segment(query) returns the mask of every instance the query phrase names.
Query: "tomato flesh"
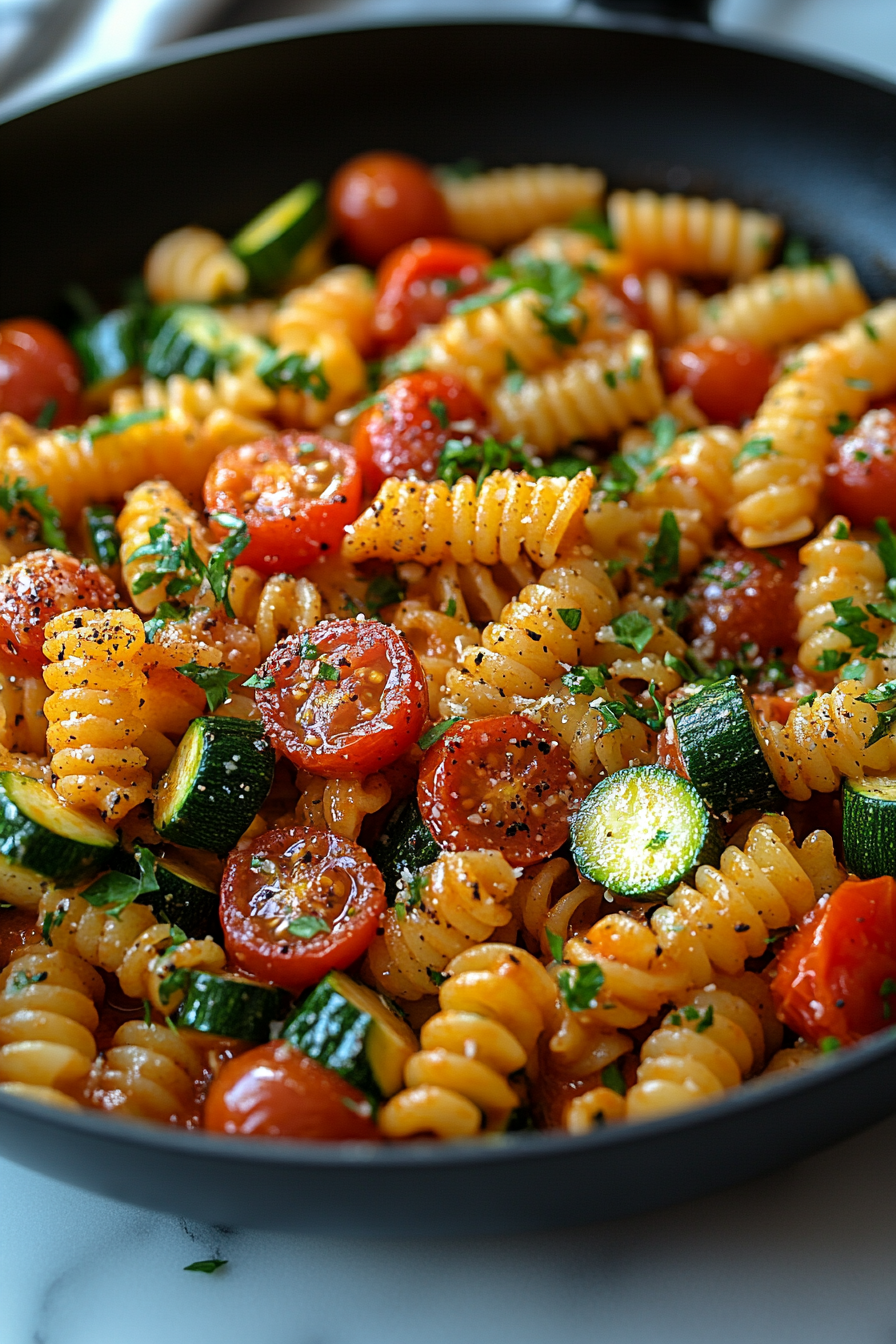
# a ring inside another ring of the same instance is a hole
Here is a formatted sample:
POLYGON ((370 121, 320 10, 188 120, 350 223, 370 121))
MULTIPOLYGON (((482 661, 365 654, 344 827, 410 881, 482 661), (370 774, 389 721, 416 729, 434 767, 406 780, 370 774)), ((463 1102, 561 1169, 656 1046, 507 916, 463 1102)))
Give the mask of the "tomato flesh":
POLYGON ((461 722, 430 747, 422 760, 418 785, 418 800, 421 811, 439 845, 452 850, 499 849, 510 864, 528 866, 548 858, 567 841, 571 816, 577 811, 588 788, 570 763, 569 756, 554 734, 518 714, 461 722))
POLYGON ((831 463, 827 466, 826 494, 832 510, 847 514, 854 526, 870 528, 878 517, 884 517, 891 526, 896 526, 896 413, 887 407, 868 411, 853 431, 834 440, 831 463))
POLYGON ((450 218, 442 196, 427 167, 415 159, 395 153, 370 153, 353 158, 337 172, 331 183, 328 199, 331 216, 351 252, 362 262, 374 266, 398 246, 419 237, 448 235, 451 231, 450 218))
POLYGON ((891 876, 862 881, 846 880, 825 903, 814 908, 785 942, 776 959, 776 973, 771 983, 778 1014, 791 1028, 815 1043, 832 1036, 845 1045, 893 1023, 896 1010, 896 881, 891 876))
POLYGON ((378 294, 373 324, 376 335, 388 349, 397 349, 407 343, 422 326, 436 324, 444 318, 451 303, 481 289, 486 281, 485 270, 491 260, 490 254, 481 247, 452 239, 421 237, 394 250, 381 263, 377 276, 378 294))
POLYGON ((745 646, 754 646, 758 656, 765 657, 773 650, 789 652, 793 645, 797 621, 794 600, 800 572, 798 547, 782 546, 760 550, 747 549, 731 539, 697 573, 688 593, 689 618, 687 634, 696 645, 701 656, 710 660, 741 657, 745 646))
POLYGON ((15 561, 0 573, 0 671, 9 676, 40 676, 47 661, 42 650, 45 626, 54 616, 78 607, 108 610, 115 604, 115 586, 111 579, 91 563, 57 550, 45 550, 31 553, 15 561))
MULTIPOLYGON (((204 498, 209 515, 219 512, 246 520, 250 536, 249 546, 241 553, 240 562, 270 574, 299 569, 315 561, 322 553, 338 549, 346 526, 354 520, 360 510, 362 477, 353 451, 344 445, 316 435, 291 430, 254 443, 225 449, 214 461, 205 479, 204 498)), ((227 529, 212 518, 210 524, 218 537, 227 535, 227 529)))
POLYGON ((302 634, 287 637, 276 646, 262 667, 264 678, 272 677, 275 685, 259 689, 256 698, 265 726, 275 746, 295 764, 318 775, 339 777, 346 774, 367 775, 392 763, 420 736, 427 718, 428 702, 425 676, 411 647, 399 632, 377 621, 329 620, 302 634))
POLYGON ((34 318, 21 318, 0 323, 0 411, 15 413, 31 423, 46 419, 50 425, 68 425, 80 420, 80 365, 73 348, 53 326, 34 318))
POLYGON ((664 357, 662 363, 666 389, 671 393, 683 387, 689 388, 696 404, 713 423, 722 422, 737 426, 755 414, 770 385, 774 367, 772 358, 762 349, 745 340, 737 340, 719 335, 691 337, 673 347, 664 357))
POLYGON ((221 1133, 312 1140, 371 1140, 379 1137, 368 1100, 335 1072, 283 1041, 273 1041, 252 1049, 228 1061, 210 1085, 204 1108, 204 1128, 221 1133))
POLYGON ((417 372, 397 378, 380 393, 378 402, 359 417, 354 428, 352 444, 362 469, 367 490, 373 495, 388 477, 406 478, 411 475, 430 480, 435 474, 441 452, 448 440, 487 424, 488 413, 484 405, 462 380, 452 375, 417 372))
POLYGON ((230 854, 222 881, 220 914, 228 956, 248 973, 294 992, 316 982, 332 969, 344 969, 360 957, 371 943, 386 905, 383 878, 363 848, 325 829, 294 827, 273 829, 230 854))

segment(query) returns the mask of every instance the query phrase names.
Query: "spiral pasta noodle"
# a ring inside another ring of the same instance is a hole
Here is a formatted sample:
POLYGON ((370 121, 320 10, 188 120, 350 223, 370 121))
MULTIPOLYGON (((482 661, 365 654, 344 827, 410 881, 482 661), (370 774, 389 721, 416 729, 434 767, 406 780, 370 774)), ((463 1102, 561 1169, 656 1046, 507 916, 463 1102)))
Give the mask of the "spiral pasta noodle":
POLYGON ((521 165, 508 169, 497 169, 464 178, 446 175, 439 184, 449 212, 453 230, 458 236, 496 249, 518 240, 539 226, 562 223, 578 213, 597 211, 602 200, 605 187, 605 175, 594 169, 545 164, 536 166, 521 165))
POLYGON ((365 965, 373 984, 387 994, 414 1000, 430 993, 450 959, 472 945, 483 942, 512 918, 508 903, 516 885, 513 871, 498 851, 472 850, 458 853, 444 853, 422 873, 417 888, 418 900, 409 898, 386 913, 382 933, 370 947, 365 965))
MULTIPOLYGON (((189 425, 205 420, 214 410, 228 410, 242 416, 257 418, 265 416, 276 408, 277 397, 257 375, 251 366, 233 370, 221 368, 212 379, 202 378, 192 379, 183 374, 175 374, 165 379, 145 379, 140 388, 126 387, 115 389, 111 399, 111 412, 116 415, 127 415, 142 409, 160 410, 173 419, 189 425)), ((263 425, 259 430, 260 436, 268 427, 263 425)))
POLYGON ((253 627, 258 640, 261 657, 265 658, 282 637, 315 626, 322 617, 322 601, 320 592, 311 579, 284 574, 265 576, 248 566, 235 566, 229 586, 229 598, 237 619, 245 626, 253 627))
POLYGON ((188 226, 166 234, 154 244, 144 263, 144 279, 151 298, 158 304, 184 301, 211 302, 227 295, 240 293, 247 288, 249 279, 245 266, 230 250, 222 237, 210 229, 188 226))
POLYGON ((150 615, 167 595, 167 580, 173 575, 167 575, 160 582, 138 591, 142 579, 158 568, 158 555, 148 554, 134 556, 136 552, 149 545, 151 528, 163 523, 165 534, 173 548, 178 548, 191 536, 201 557, 207 560, 208 552, 199 518, 182 494, 165 479, 143 482, 129 494, 116 523, 121 543, 120 554, 123 579, 133 604, 139 612, 150 615))
POLYGON ((62 1095, 68 1098, 84 1081, 96 1056, 95 1034, 98 1024, 98 1010, 104 998, 104 987, 101 977, 85 960, 67 951, 29 947, 16 952, 0 974, 0 1088, 13 1088, 18 1094, 65 1105, 62 1095))
POLYGON ((609 196, 607 210, 613 233, 620 249, 645 268, 658 267, 672 272, 699 275, 705 274, 746 278, 765 268, 780 239, 782 227, 777 217, 737 206, 728 200, 715 201, 671 195, 661 196, 647 190, 632 192, 617 190, 609 196))
POLYGON ((399 562, 413 560, 433 566, 450 555, 458 564, 513 565, 524 553, 543 568, 553 564, 566 535, 580 523, 592 491, 593 475, 585 470, 571 480, 546 476, 534 481, 525 472, 496 471, 486 477, 478 494, 473 478, 463 477, 450 489, 443 481, 387 480, 368 509, 346 531, 342 556, 355 563, 375 558, 399 562))
POLYGON ((496 942, 464 950, 447 964, 448 978, 439 990, 440 1011, 425 1022, 421 1030, 421 1050, 409 1058, 404 1073, 406 1089, 388 1100, 378 1114, 381 1132, 391 1139, 430 1132, 444 1138, 468 1137, 481 1129, 502 1130, 522 1098, 508 1079, 530 1061, 540 1036, 556 1019, 556 987, 540 962, 522 949, 496 942))
MULTIPOLYGON (((847 635, 831 627, 835 619, 832 602, 849 598, 863 608, 870 602, 879 602, 885 594, 886 576, 883 564, 871 544, 852 538, 849 521, 839 514, 829 522, 816 537, 801 548, 799 557, 803 566, 795 599, 800 618, 797 634, 800 644, 798 659, 800 666, 809 673, 822 671, 822 656, 830 652, 846 661, 851 644, 847 635)), ((861 684, 875 685, 881 679, 879 663, 873 659, 861 684)), ((873 618, 866 624, 869 631, 879 635, 887 623, 873 618)))
POLYGON ((195 1107, 194 1085, 202 1070, 202 1058, 182 1034, 166 1025, 128 1020, 117 1029, 110 1048, 106 1050, 91 1079, 91 1100, 93 1105, 124 1115, 148 1119, 164 1123, 183 1124, 195 1107))
POLYGON ((11 676, 0 674, 0 746, 8 750, 43 756, 46 751, 47 722, 43 706, 49 692, 41 677, 11 676))
POLYGON ((815 334, 839 327, 868 308, 869 302, 848 259, 833 257, 822 264, 799 267, 783 266, 735 286, 725 293, 705 300, 700 307, 697 326, 701 332, 748 340, 758 345, 772 347, 807 339, 815 334))
MULTIPOLYGON (((600 903, 602 891, 598 885, 586 879, 577 880, 569 863, 563 858, 556 857, 528 868, 517 884, 511 903, 515 919, 532 941, 531 946, 543 955, 550 955, 547 932, 566 941, 571 920, 588 901, 600 903)), ((509 930, 505 928, 505 935, 509 939, 509 930)))
POLYGON ((863 686, 847 680, 792 710, 785 724, 770 722, 762 724, 765 753, 779 788, 786 797, 801 800, 808 799, 812 791, 831 792, 838 788, 842 778, 857 779, 866 771, 884 772, 896 767, 896 739, 888 735, 869 745, 880 720, 874 705, 862 703, 863 686))

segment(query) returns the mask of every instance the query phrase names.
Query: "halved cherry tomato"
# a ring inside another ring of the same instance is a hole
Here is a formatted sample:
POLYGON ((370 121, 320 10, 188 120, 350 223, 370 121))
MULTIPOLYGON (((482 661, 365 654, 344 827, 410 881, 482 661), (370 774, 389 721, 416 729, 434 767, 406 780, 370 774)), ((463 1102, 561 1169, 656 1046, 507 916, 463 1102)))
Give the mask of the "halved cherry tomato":
POLYGON ((396 349, 406 344, 422 326, 436 324, 446 315, 450 303, 482 288, 485 282, 485 269, 491 261, 490 253, 479 246, 453 239, 421 237, 392 251, 381 263, 377 276, 378 294, 373 326, 376 335, 387 348, 396 349))
POLYGON ((794 601, 800 570, 797 547, 783 546, 761 550, 747 549, 731 539, 706 562, 695 577, 688 594, 688 635, 698 643, 700 654, 707 659, 739 658, 745 645, 755 645, 759 655, 765 657, 774 649, 786 651, 792 646, 797 623, 794 601))
POLYGON ((338 550, 345 527, 359 515, 363 480, 353 451, 344 445, 313 434, 290 430, 256 442, 223 450, 214 461, 205 479, 204 498, 215 534, 223 538, 228 529, 214 521, 216 511, 246 520, 250 535, 250 545, 241 553, 240 562, 271 574, 299 569, 315 561, 324 551, 338 550))
POLYGON ((827 467, 826 494, 833 510, 847 514, 854 526, 871 527, 879 516, 885 518, 892 526, 896 526, 896 414, 888 407, 867 412, 853 431, 834 440, 831 463, 827 467))
POLYGON ((665 385, 671 393, 685 386, 691 390, 695 403, 711 421, 728 423, 737 426, 756 412, 770 384, 774 367, 772 358, 762 349, 745 340, 737 340, 719 335, 690 337, 673 347, 662 360, 665 385))
POLYGON ((352 253, 363 263, 375 265, 396 247, 418 237, 451 234, 450 218, 441 193, 427 167, 418 160, 396 153, 370 153, 353 158, 337 172, 331 183, 328 198, 330 213, 352 253))
POLYGON ((368 1100, 335 1072, 283 1041, 271 1041, 229 1060, 209 1087, 204 1109, 204 1128, 221 1133, 312 1140, 371 1140, 379 1137, 368 1100))
POLYGON ((624 315, 633 327, 650 330, 651 326, 650 310, 646 298, 641 275, 635 271, 627 271, 620 274, 606 277, 612 291, 622 303, 624 315))
POLYGON ((21 318, 0 323, 0 411, 13 412, 32 424, 44 416, 51 425, 68 425, 80 419, 80 365, 74 350, 55 328, 35 318, 21 318))
POLYGON ((813 908, 783 945, 776 959, 776 972, 771 984, 778 1015, 794 1030, 816 1043, 827 1037, 834 1037, 842 1044, 850 1043, 896 1021, 896 881, 890 876, 863 881, 847 880, 831 895, 827 902, 813 908))
POLYGON ((429 711, 425 676, 409 643, 395 630, 378 621, 327 620, 307 632, 285 638, 274 648, 262 668, 263 676, 274 678, 274 686, 259 689, 256 698, 265 726, 275 746, 295 764, 318 775, 337 777, 347 774, 366 775, 394 762, 421 734, 429 711))
POLYGON ((526 866, 540 862, 559 850, 568 837, 570 818, 577 811, 588 788, 570 762, 568 754, 554 734, 519 714, 460 722, 428 750, 421 763, 417 802, 437 842, 450 850, 498 849, 511 864, 526 866))
POLYGON ((381 874, 362 847, 325 829, 293 827, 272 829, 230 854, 222 880, 220 914, 228 956, 246 972, 294 992, 318 981, 331 969, 344 969, 361 956, 372 941, 387 902, 381 874))
POLYGON ((388 476, 406 478, 410 473, 427 480, 434 476, 441 452, 447 440, 478 426, 484 426, 488 419, 486 407, 461 379, 452 375, 420 372, 399 377, 380 393, 378 402, 360 416, 355 425, 352 442, 368 491, 375 493, 388 476), (465 424, 465 429, 458 429, 457 424, 465 424))
POLYGON ((91 563, 55 549, 28 553, 0 572, 0 671, 7 675, 39 676, 47 661, 42 650, 45 626, 54 616, 78 607, 107 610, 115 605, 115 587, 112 580, 91 563))

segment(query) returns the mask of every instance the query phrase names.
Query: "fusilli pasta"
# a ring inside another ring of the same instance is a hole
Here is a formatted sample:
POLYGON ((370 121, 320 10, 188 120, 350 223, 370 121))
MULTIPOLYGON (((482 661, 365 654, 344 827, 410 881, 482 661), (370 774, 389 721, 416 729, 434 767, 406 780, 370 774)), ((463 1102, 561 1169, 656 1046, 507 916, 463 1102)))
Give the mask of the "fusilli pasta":
POLYGON ((633 193, 621 190, 611 193, 608 202, 608 217, 619 248, 645 268, 658 267, 672 272, 693 275, 706 274, 746 278, 765 268, 773 255, 781 235, 781 222, 774 216, 739 207, 732 202, 724 200, 713 202, 700 198, 687 198, 677 195, 660 196, 646 189, 633 193))
POLYGON ((539 226, 562 223, 579 213, 596 211, 601 203, 605 187, 605 176, 597 170, 547 164, 494 170, 469 177, 445 176, 440 182, 454 231, 459 236, 496 249, 518 240, 539 226))
POLYGON ((834 257, 822 264, 798 267, 783 266, 734 287, 725 293, 706 300, 700 306, 697 325, 701 331, 750 341, 761 346, 773 347, 807 339, 811 336, 838 327, 868 308, 869 302, 849 261, 843 257, 834 257))
POLYGON ((144 277, 149 294, 157 304, 186 301, 210 302, 228 295, 242 293, 247 287, 249 278, 245 266, 230 250, 222 237, 210 229, 188 226, 166 234, 150 250, 144 265, 144 277))
POLYGON ((86 1077, 96 1056, 95 1034, 98 1024, 98 1011, 105 993, 101 977, 83 958, 65 951, 29 947, 19 950, 0 973, 0 1084, 18 1084, 27 1096, 32 1089, 50 1089, 55 1093, 73 1094, 86 1077))

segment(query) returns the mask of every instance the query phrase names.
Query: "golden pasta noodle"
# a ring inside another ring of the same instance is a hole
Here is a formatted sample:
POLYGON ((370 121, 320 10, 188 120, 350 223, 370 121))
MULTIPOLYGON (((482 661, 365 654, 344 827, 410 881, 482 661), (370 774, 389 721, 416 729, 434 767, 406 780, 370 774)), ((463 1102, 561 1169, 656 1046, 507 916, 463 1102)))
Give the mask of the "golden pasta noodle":
POLYGON ((108 1049, 96 1067, 90 1081, 90 1091, 93 1104, 122 1115, 153 1120, 162 1123, 184 1123, 196 1107, 194 1085, 202 1070, 202 1057, 183 1034, 166 1025, 127 1020, 118 1028, 108 1049))
POLYGON ((848 259, 835 256, 820 264, 797 267, 782 266, 768 273, 759 275, 703 302, 700 306, 696 326, 702 332, 747 340, 761 346, 772 347, 805 340, 814 335, 839 327, 868 308, 869 302, 848 259))
POLYGON ((606 188, 604 175, 595 169, 545 164, 536 166, 523 165, 508 169, 497 169, 464 177, 446 174, 439 182, 450 215, 453 231, 461 237, 496 249, 516 241, 540 226, 563 223, 577 214, 598 211, 606 188))
POLYGON ((785 724, 769 722, 762 725, 766 756, 781 792, 788 798, 808 799, 813 791, 832 792, 840 786, 841 779, 859 779, 865 771, 882 772, 896 768, 896 739, 887 734, 872 743, 879 721, 878 709, 862 700, 865 691, 862 685, 848 680, 792 709, 785 724))
MULTIPOLYGON (((795 600, 800 617, 797 634, 800 644, 798 659, 800 665, 807 673, 832 672, 850 659, 851 641, 847 635, 832 627, 837 616, 831 603, 848 599, 864 609, 869 602, 880 602, 884 597, 887 577, 883 564, 870 543, 853 538, 848 519, 839 514, 833 518, 814 539, 801 548, 799 557, 803 567, 795 600)), ((863 686, 872 686, 885 679, 884 670, 877 659, 871 659, 864 678, 859 678, 863 686)), ((865 624, 869 632, 878 635, 891 626, 886 622, 872 616, 865 624)))
POLYGON ((209 302, 245 291, 249 278, 245 266, 231 251, 222 237, 210 229, 188 226, 167 234, 154 245, 147 256, 144 267, 144 277, 147 289, 154 302, 159 304, 184 301, 209 302))
MULTIPOLYGON (((146 578, 159 568, 160 547, 167 546, 177 550, 190 537, 202 560, 207 560, 209 549, 199 517, 181 493, 165 480, 146 481, 130 492, 117 521, 123 579, 135 609, 144 614, 151 614, 167 596, 167 582, 173 575, 168 573, 159 582, 146 586, 146 578), (163 536, 156 543, 151 540, 151 530, 161 524, 164 528, 163 536)), ((181 595, 188 601, 195 588, 181 595)))
POLYGON ((28 947, 18 950, 0 974, 0 1083, 46 1089, 72 1095, 88 1074, 97 1054, 95 1036, 105 989, 101 977, 85 960, 69 952, 39 947, 28 947))
POLYGON ((744 279, 767 267, 780 241, 782 229, 779 218, 755 210, 743 209, 726 200, 712 202, 701 198, 688 198, 673 194, 662 196, 648 190, 633 192, 620 190, 612 193, 608 201, 608 215, 615 239, 622 250, 644 268, 658 267, 671 272, 692 275, 714 275, 744 279))

